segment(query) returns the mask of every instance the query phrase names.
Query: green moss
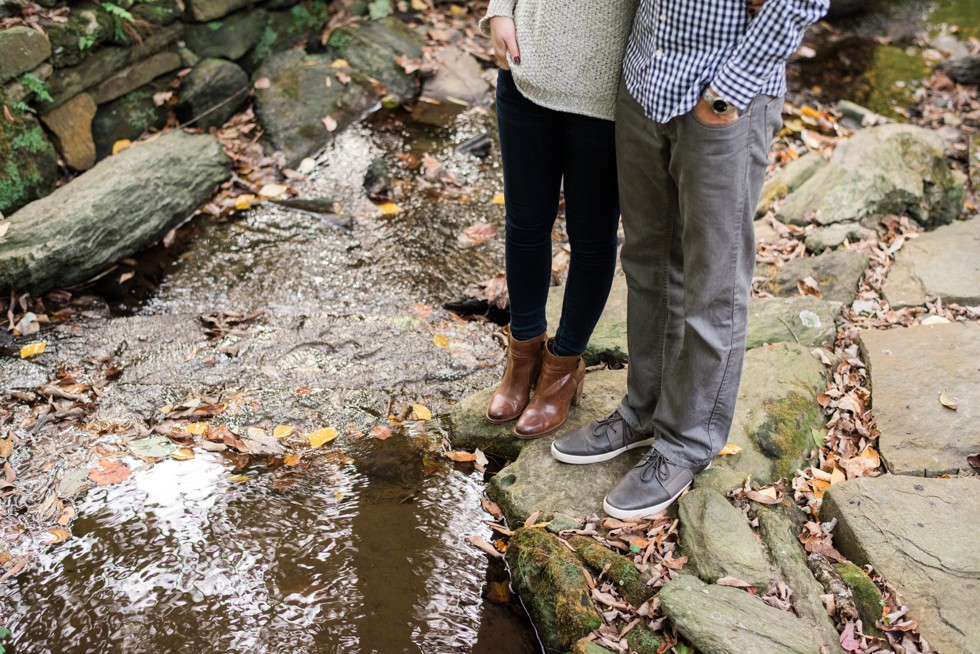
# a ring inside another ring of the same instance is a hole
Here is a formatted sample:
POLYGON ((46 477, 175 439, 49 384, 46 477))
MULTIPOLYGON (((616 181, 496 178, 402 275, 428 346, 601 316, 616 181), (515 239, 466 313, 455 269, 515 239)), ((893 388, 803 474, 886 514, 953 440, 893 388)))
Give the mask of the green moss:
POLYGON ((862 621, 864 633, 881 637, 881 632, 875 626, 876 622, 881 617, 884 600, 880 591, 872 580, 860 567, 850 562, 844 562, 833 565, 835 569, 852 592, 855 604, 862 621))
POLYGON ((811 390, 803 392, 791 392, 782 400, 763 404, 769 416, 755 434, 755 438, 760 448, 773 462, 776 474, 781 477, 790 478, 802 463, 804 455, 808 450, 813 428, 819 428, 823 425, 820 409, 811 390))
POLYGON ((638 607, 642 604, 653 594, 653 590, 646 585, 649 577, 641 574, 629 559, 605 547, 593 539, 582 536, 574 536, 568 541, 576 551, 580 559, 598 574, 605 570, 608 578, 615 582, 621 595, 633 606, 638 607))
POLYGON ((882 45, 875 50, 873 63, 864 76, 865 97, 863 103, 870 109, 880 114, 892 117, 902 117, 894 111, 898 107, 909 107, 912 103, 912 97, 919 82, 929 76, 929 69, 923 57, 918 53, 910 54, 903 49, 892 45, 882 45))
POLYGON ((928 19, 928 23, 937 31, 955 26, 959 29, 958 33, 960 38, 964 40, 971 38, 980 38, 980 21, 977 17, 978 7, 976 0, 941 0, 936 10, 928 19))
POLYGON ((31 116, 17 116, 13 122, 0 121, 0 213, 9 214, 31 201, 47 194, 54 190, 57 176, 56 155, 53 147, 46 137, 38 122, 31 116))
POLYGON ((278 39, 276 32, 270 27, 266 26, 258 42, 252 51, 251 60, 257 64, 268 58, 272 53, 275 45, 278 39))
POLYGON ((352 35, 345 31, 341 30, 334 30, 328 40, 328 46, 338 52, 342 52, 348 48, 353 39, 352 35))
POLYGON ((662 638, 642 623, 639 623, 628 633, 626 639, 631 651, 640 654, 657 654, 662 643, 662 638))

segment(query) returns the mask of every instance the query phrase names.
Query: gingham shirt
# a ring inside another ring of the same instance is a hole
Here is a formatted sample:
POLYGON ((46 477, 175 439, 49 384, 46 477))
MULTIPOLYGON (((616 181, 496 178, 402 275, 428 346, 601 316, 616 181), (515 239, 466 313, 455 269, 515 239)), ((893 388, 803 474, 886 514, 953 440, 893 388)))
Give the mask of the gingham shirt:
POLYGON ((624 63, 624 73, 627 89, 644 108, 647 116, 660 124, 691 111, 706 87, 710 85, 717 94, 744 111, 757 94, 777 96, 785 93, 785 62, 798 48, 805 29, 824 15, 829 7, 829 0, 767 0, 758 14, 753 17, 748 14, 745 0, 641 0, 628 45, 624 63))

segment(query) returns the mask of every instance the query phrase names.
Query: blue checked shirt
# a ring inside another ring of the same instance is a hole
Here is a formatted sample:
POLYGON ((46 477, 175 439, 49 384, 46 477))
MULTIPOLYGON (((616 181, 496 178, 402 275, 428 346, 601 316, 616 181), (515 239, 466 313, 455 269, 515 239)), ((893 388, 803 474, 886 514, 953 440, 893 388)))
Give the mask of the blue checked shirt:
POLYGON ((829 0, 767 0, 757 15, 753 17, 748 14, 745 0, 641 0, 628 45, 624 63, 624 75, 628 91, 643 106, 647 116, 658 123, 666 123, 672 118, 691 111, 709 84, 717 94, 744 111, 757 94, 780 96, 786 91, 785 62, 798 48, 805 29, 824 15, 829 7, 829 0))

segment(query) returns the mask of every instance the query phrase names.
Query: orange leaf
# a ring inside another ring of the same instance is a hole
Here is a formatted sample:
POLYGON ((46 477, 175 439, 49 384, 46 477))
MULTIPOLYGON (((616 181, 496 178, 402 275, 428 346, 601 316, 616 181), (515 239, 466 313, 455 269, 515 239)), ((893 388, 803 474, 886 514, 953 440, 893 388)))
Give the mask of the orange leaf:
POLYGON ((445 456, 455 461, 460 462, 471 462, 476 460, 476 455, 473 453, 462 451, 447 451, 449 452, 444 452, 445 456))
POLYGON ((90 468, 89 479, 94 482, 99 486, 105 486, 117 483, 126 479, 132 474, 132 470, 122 462, 115 460, 103 459, 98 462, 99 468, 90 468))
POLYGON ((732 455, 737 454, 742 451, 741 447, 733 443, 727 443, 721 450, 718 454, 721 455, 732 455))
POLYGON ((317 430, 308 435, 308 440, 313 447, 319 447, 337 438, 338 434, 337 430, 333 427, 317 430))

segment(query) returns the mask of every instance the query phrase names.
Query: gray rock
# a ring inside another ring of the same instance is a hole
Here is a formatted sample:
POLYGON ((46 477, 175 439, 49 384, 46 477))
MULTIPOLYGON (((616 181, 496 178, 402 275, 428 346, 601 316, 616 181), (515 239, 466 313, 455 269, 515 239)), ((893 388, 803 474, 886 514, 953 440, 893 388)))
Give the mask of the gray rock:
MULTIPOLYGON (((513 432, 514 423, 495 425, 486 420, 485 413, 495 387, 490 387, 467 397, 456 404, 451 414, 452 442, 456 447, 478 448, 488 453, 514 460, 531 442, 516 438, 513 432)), ((626 391, 626 370, 600 370, 586 375, 584 400, 576 407, 572 407, 569 417, 563 432, 604 416, 617 407, 626 391)))
POLYGON ((943 62, 938 68, 952 80, 960 84, 971 85, 980 84, 980 54, 973 54, 943 62))
POLYGON ((389 94, 401 100, 412 98, 416 92, 416 83, 413 77, 405 73, 403 68, 394 60, 398 57, 421 58, 424 40, 410 28, 396 18, 388 17, 377 21, 358 22, 333 30, 327 43, 327 52, 332 59, 341 58, 349 62, 352 68, 361 71, 385 84, 389 94))
POLYGON ((86 279, 110 264, 153 242, 186 218, 209 198, 216 185, 230 176, 229 161, 216 139, 205 135, 191 135, 176 131, 162 135, 159 139, 131 147, 99 164, 49 195, 17 212, 6 221, 9 226, 5 240, 0 246, 0 287, 40 291, 86 279))
POLYGON ((198 22, 202 22, 211 21, 227 15, 237 10, 252 4, 255 0, 188 0, 186 11, 190 18, 198 22))
POLYGON ((46 35, 36 29, 19 25, 0 30, 0 83, 5 82, 19 75, 30 71, 45 61, 51 54, 51 45, 46 35))
POLYGON ((810 277, 816 281, 824 299, 849 305, 856 296, 858 283, 869 264, 868 256, 856 250, 837 250, 823 253, 813 257, 803 257, 791 260, 780 267, 770 267, 763 276, 762 289, 780 296, 798 296, 797 281, 810 277))
POLYGON ((750 349, 762 345, 781 342, 795 342, 804 346, 819 346, 825 343, 833 343, 836 335, 836 319, 840 313, 840 305, 808 296, 783 298, 754 298, 750 300, 747 342, 746 347, 750 349))
POLYGON ((164 26, 170 24, 181 16, 182 8, 176 0, 145 0, 137 4, 133 5, 130 10, 135 19, 144 21, 152 25, 164 26))
MULTIPOLYGON (((310 51, 323 49, 320 43, 321 36, 330 19, 328 5, 319 0, 305 0, 286 11, 269 11, 265 26, 255 46, 242 58, 237 61, 246 71, 253 72, 273 54, 293 49, 302 49, 305 44, 310 51)), ((264 6, 268 9, 274 9, 267 1, 264 6)))
POLYGON ((165 106, 158 106, 152 98, 155 93, 167 91, 170 87, 169 79, 165 77, 114 100, 99 106, 92 124, 92 130, 97 159, 101 160, 110 155, 116 142, 122 140, 135 140, 151 129, 159 129, 165 126, 169 109, 165 106))
POLYGON ((705 584, 691 575, 681 575, 664 586, 660 594, 661 608, 680 633, 701 652, 718 654, 820 654, 819 642, 808 625, 791 614, 769 606, 756 597, 735 588, 705 584))
POLYGON ((41 25, 46 31, 51 44, 51 61, 55 68, 80 65, 94 48, 105 42, 113 32, 113 17, 98 5, 87 2, 74 3, 64 21, 42 20, 41 25))
POLYGON ((877 478, 862 477, 832 486, 824 496, 821 519, 838 521, 834 534, 834 545, 846 556, 859 565, 871 564, 890 583, 895 585, 910 610, 909 616, 918 622, 918 630, 934 649, 945 654, 966 654, 978 651, 980 644, 980 621, 976 620, 975 608, 980 601, 980 549, 976 546, 980 533, 980 481, 972 478, 948 479, 924 479, 898 475, 887 475, 877 478))
POLYGON ((689 558, 688 566, 692 572, 705 582, 712 583, 723 577, 733 577, 750 584, 763 592, 770 584, 770 572, 765 552, 761 543, 752 530, 743 514, 729 503, 727 499, 716 490, 702 487, 694 489, 682 495, 678 503, 678 512, 681 524, 681 540, 683 551, 689 558))
POLYGON ((737 454, 718 456, 711 466, 695 480, 695 485, 714 488, 724 493, 741 486, 746 477, 751 477, 753 484, 766 484, 782 478, 790 478, 804 463, 809 452, 815 447, 813 432, 822 428, 825 419, 815 400, 816 393, 824 390, 825 372, 823 365, 809 354, 810 348, 792 344, 783 343, 747 350, 732 427, 727 442, 742 448, 737 454))
POLYGON ((880 431, 879 448, 888 469, 897 474, 935 476, 970 469, 966 457, 980 451, 980 373, 977 368, 980 357, 980 324, 971 322, 921 326, 883 331, 865 331, 861 337, 861 347, 870 371, 873 396, 873 411, 880 431), (959 404, 954 411, 941 404, 940 396, 944 391, 959 404))
POLYGON ((445 46, 435 51, 434 58, 437 66, 435 74, 424 81, 421 94, 413 110, 413 119, 436 125, 444 125, 453 117, 471 106, 488 104, 490 100, 489 86, 482 76, 482 70, 476 59, 471 55, 453 46, 445 46))
POLYGON ((757 217, 764 215, 775 201, 783 198, 801 186, 819 170, 827 165, 827 160, 820 154, 813 152, 809 152, 786 165, 766 181, 762 189, 756 212, 757 217))
POLYGON ((851 123, 858 128, 894 122, 889 119, 865 107, 846 100, 841 100, 836 103, 835 107, 842 115, 842 119, 851 123))
POLYGON ((58 174, 55 148, 47 138, 43 129, 33 115, 16 115, 14 121, 0 120, 0 214, 8 215, 35 199, 41 197, 54 190, 58 174))
POLYGON ((211 58, 203 60, 183 79, 178 93, 179 101, 175 108, 175 113, 182 124, 192 124, 203 129, 220 126, 241 109, 248 100, 250 84, 247 74, 239 66, 229 61, 211 58))
POLYGON ((255 74, 255 79, 269 78, 269 87, 255 89, 255 104, 257 117, 265 130, 265 139, 269 150, 282 152, 287 166, 294 166, 303 158, 317 152, 333 140, 333 133, 324 126, 323 119, 329 115, 336 123, 336 130, 340 130, 362 118, 377 102, 377 96, 364 76, 354 71, 332 67, 334 58, 326 55, 307 55, 299 50, 274 54, 255 74), (337 78, 338 73, 349 75, 351 79, 346 85, 337 78), (329 87, 323 82, 328 77, 332 80, 329 87))
POLYGON ((0 19, 7 18, 18 13, 28 5, 27 0, 0 0, 0 19))
POLYGON ((883 295, 893 308, 925 305, 926 301, 941 297, 944 303, 955 303, 966 306, 980 305, 980 219, 975 218, 942 227, 907 241, 899 251, 883 285, 883 295))
POLYGON ((201 58, 223 58, 236 61, 242 57, 258 43, 269 19, 268 12, 261 8, 243 10, 221 20, 187 25, 185 32, 185 41, 188 48, 201 58))
MULTIPOLYGON (((628 291, 625 276, 616 276, 613 281, 613 285, 601 317, 595 328, 587 346, 584 357, 588 365, 594 365, 601 362, 620 363, 628 360, 627 347, 627 301, 628 291)), ((565 285, 551 287, 547 305, 547 319, 550 333, 554 333, 560 322, 565 285)))
POLYGON ((776 214, 781 221, 796 225, 803 225, 813 222, 822 225, 844 222, 862 222, 873 227, 879 217, 886 215, 908 215, 929 228, 949 223, 961 213, 964 196, 963 177, 950 168, 944 158, 945 145, 939 135, 923 128, 902 124, 890 124, 865 129, 837 147, 829 164, 787 197, 776 214))
POLYGON ((818 254, 828 249, 835 249, 846 241, 858 241, 875 237, 877 233, 873 230, 856 223, 838 223, 819 228, 807 235, 805 242, 806 248, 811 252, 818 254))
POLYGON ((767 509, 759 512, 760 535, 768 550, 771 561, 778 569, 784 581, 794 591, 793 607, 798 616, 809 623, 819 637, 822 645, 830 652, 841 653, 838 634, 834 623, 830 618, 821 598, 825 591, 823 587, 812 575, 805 559, 806 554, 797 537, 799 529, 792 521, 777 511, 767 509))
POLYGON ((111 101, 139 88, 159 77, 180 68, 182 62, 177 52, 167 51, 157 53, 138 63, 113 75, 93 88, 90 92, 98 105, 111 101))

